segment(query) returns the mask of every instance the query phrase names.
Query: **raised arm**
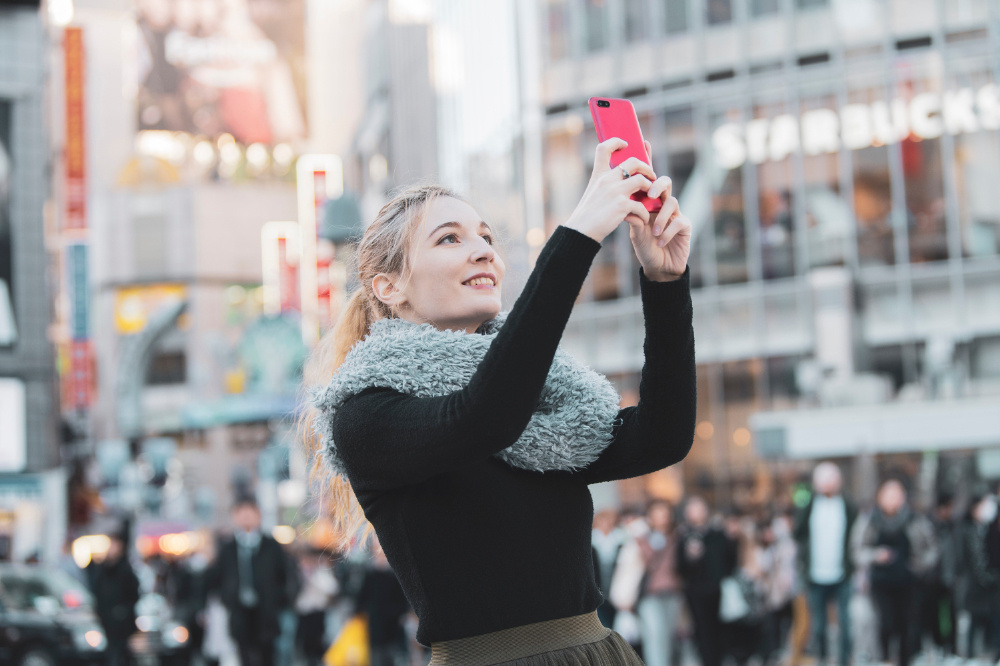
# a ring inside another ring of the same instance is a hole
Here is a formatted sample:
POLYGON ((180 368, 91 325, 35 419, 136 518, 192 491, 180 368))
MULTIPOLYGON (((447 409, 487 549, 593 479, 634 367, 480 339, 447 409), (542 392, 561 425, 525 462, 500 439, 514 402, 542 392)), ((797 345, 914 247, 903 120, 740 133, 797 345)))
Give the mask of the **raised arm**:
POLYGON ((571 228, 559 226, 546 243, 523 290, 466 388, 441 397, 419 398, 385 388, 365 390, 343 403, 333 420, 332 434, 354 488, 384 489, 421 481, 435 474, 460 467, 485 458, 513 444, 519 438, 532 415, 575 300, 601 243, 571 228))
POLYGON ((602 453, 600 457, 579 473, 589 483, 623 479, 650 473, 678 462, 686 456, 692 445, 696 415, 696 371, 690 290, 690 273, 687 269, 680 280, 669 282, 650 282, 640 268, 640 288, 645 324, 644 365, 641 373, 638 405, 621 410, 613 441, 602 453))

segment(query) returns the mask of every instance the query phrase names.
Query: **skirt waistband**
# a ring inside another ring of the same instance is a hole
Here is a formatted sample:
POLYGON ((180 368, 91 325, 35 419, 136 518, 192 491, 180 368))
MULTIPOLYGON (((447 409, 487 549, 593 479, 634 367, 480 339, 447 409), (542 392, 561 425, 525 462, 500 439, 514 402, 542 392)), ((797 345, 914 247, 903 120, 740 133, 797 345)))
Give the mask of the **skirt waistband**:
POLYGON ((602 640, 609 635, 610 630, 602 625, 596 611, 585 614, 528 624, 466 638, 431 643, 432 656, 428 666, 488 666, 533 655, 602 640))

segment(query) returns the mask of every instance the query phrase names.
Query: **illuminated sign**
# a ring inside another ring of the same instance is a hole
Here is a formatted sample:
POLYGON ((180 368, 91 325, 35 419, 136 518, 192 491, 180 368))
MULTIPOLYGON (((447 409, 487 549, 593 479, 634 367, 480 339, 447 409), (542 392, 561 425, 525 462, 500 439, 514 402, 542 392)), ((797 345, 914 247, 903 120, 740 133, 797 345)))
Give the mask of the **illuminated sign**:
POLYGON ((712 141, 716 165, 726 169, 738 168, 748 160, 756 165, 769 161, 779 161, 792 154, 816 155, 837 152, 842 147, 855 150, 875 145, 885 145, 899 142, 912 134, 922 139, 934 139, 945 133, 959 134, 1000 128, 1000 86, 990 83, 978 89, 964 88, 946 92, 942 95, 934 93, 920 93, 909 99, 897 98, 888 103, 880 101, 869 104, 849 104, 836 111, 829 109, 810 110, 797 117, 788 113, 767 119, 755 119, 745 123, 728 123, 720 126, 713 132, 712 141))
POLYGON ((64 30, 65 91, 66 141, 65 149, 66 217, 66 229, 87 229, 86 207, 86 169, 84 99, 84 57, 82 28, 72 27, 64 30))
POLYGON ((26 403, 25 384, 20 379, 8 378, 0 378, 0 442, 4 442, 0 449, 0 471, 7 472, 19 472, 23 470, 26 464, 26 403))
POLYGON ((319 238, 319 223, 327 200, 336 199, 343 195, 343 167, 340 158, 335 155, 310 154, 301 156, 296 164, 297 174, 298 210, 301 239, 300 285, 301 283, 303 339, 310 345, 318 341, 321 331, 328 327, 334 315, 334 308, 331 299, 330 269, 333 257, 332 244, 319 238))

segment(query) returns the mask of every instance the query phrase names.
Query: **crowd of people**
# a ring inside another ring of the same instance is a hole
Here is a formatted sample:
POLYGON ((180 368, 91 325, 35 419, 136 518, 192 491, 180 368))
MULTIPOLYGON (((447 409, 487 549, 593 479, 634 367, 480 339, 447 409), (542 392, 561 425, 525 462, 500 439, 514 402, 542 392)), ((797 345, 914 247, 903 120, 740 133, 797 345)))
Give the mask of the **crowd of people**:
POLYGON ((921 650, 937 660, 979 658, 995 663, 1000 655, 1000 524, 997 519, 997 497, 987 491, 969 498, 960 514, 954 495, 940 494, 931 511, 919 512, 909 500, 907 479, 895 476, 883 480, 871 506, 863 510, 844 494, 842 474, 835 464, 824 461, 813 470, 812 488, 786 510, 713 512, 704 499, 691 495, 677 507, 662 499, 652 499, 642 508, 604 509, 596 512, 592 542, 596 577, 606 598, 599 611, 602 621, 626 637, 650 666, 699 662, 705 666, 785 663, 795 666, 809 657, 825 663, 895 663, 907 666, 921 650))
MULTIPOLYGON (((996 496, 985 492, 967 499, 960 513, 954 496, 941 494, 931 511, 918 511, 909 498, 906 479, 891 476, 882 482, 870 507, 860 506, 844 494, 842 474, 836 465, 827 461, 814 468, 811 490, 782 510, 716 511, 702 497, 691 495, 677 506, 656 497, 643 506, 596 511, 592 540, 595 577, 606 599, 597 612, 602 622, 624 636, 650 666, 699 663, 703 666, 801 664, 807 656, 826 664, 892 662, 906 666, 923 650, 935 657, 1000 659, 1000 529, 996 496)), ((261 530, 261 513, 252 499, 243 499, 232 508, 233 535, 220 539, 210 560, 202 553, 189 557, 160 558, 152 569, 152 590, 167 599, 175 618, 189 628, 190 638, 180 661, 210 666, 330 663, 329 651, 351 618, 364 617, 370 664, 396 666, 426 663, 430 653, 415 641, 416 619, 376 539, 359 552, 341 555, 300 546, 283 546, 261 530)), ((120 538, 114 539, 107 557, 86 570, 109 641, 109 664, 128 664, 127 638, 134 631, 140 584, 120 538)))

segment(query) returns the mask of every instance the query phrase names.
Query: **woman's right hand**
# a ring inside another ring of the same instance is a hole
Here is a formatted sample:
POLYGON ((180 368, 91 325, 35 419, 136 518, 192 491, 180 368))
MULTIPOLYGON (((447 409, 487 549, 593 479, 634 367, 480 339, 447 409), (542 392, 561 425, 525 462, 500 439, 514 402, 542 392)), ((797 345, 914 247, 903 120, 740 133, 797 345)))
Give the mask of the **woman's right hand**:
POLYGON ((642 203, 631 199, 631 195, 638 191, 648 191, 656 177, 650 165, 634 157, 629 158, 614 168, 610 167, 611 154, 627 146, 627 142, 621 138, 613 137, 597 145, 594 167, 589 183, 578 205, 569 218, 563 225, 585 234, 600 242, 624 221, 648 223, 650 214, 642 203), (631 174, 629 178, 623 178, 622 166, 631 174))

